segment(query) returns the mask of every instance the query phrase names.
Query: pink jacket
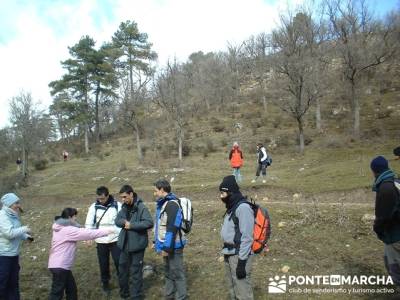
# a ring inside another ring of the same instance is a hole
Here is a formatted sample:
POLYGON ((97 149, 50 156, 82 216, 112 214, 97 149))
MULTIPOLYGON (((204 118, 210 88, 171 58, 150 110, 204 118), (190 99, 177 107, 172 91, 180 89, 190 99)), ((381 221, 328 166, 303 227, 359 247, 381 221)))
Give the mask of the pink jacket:
POLYGON ((70 270, 73 264, 75 258, 76 246, 76 241, 89 240, 93 240, 93 239, 105 236, 109 234, 109 229, 97 229, 99 230, 80 228, 72 225, 66 226, 54 223, 52 227, 53 231, 50 254, 49 257, 48 268, 60 268, 70 270))

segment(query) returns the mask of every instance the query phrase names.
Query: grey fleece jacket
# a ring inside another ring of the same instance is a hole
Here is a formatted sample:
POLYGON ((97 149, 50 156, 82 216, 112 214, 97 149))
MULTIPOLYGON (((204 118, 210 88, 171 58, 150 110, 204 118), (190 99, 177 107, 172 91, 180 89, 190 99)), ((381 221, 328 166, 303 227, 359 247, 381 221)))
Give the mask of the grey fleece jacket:
MULTIPOLYGON (((238 255, 240 260, 246 260, 251 253, 251 249, 253 241, 254 214, 250 206, 246 203, 241 203, 236 209, 235 213, 239 221, 239 230, 241 234, 239 250, 238 255)), ((235 231, 235 225, 230 213, 225 215, 222 226, 221 231, 221 237, 224 243, 234 245, 235 231)), ((223 255, 232 255, 236 254, 236 249, 229 249, 224 247, 222 251, 223 255)))

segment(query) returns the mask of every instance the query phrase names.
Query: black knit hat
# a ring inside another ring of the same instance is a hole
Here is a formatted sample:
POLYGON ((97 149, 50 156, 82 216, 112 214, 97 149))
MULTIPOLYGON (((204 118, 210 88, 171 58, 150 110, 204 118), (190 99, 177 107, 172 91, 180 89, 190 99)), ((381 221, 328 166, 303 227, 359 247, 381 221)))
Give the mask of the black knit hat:
POLYGON ((231 193, 235 193, 239 192, 239 187, 237 183, 234 175, 231 175, 224 177, 222 182, 219 187, 219 190, 222 191, 231 193))
POLYGON ((373 171, 377 174, 380 174, 389 169, 388 165, 388 161, 382 156, 376 156, 371 162, 370 166, 373 171))

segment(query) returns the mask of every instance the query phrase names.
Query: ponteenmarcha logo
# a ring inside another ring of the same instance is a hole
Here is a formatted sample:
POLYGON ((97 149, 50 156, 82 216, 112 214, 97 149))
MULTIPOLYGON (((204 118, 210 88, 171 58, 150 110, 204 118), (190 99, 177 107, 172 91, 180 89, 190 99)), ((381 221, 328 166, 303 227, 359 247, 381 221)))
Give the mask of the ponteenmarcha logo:
POLYGON ((286 275, 280 276, 277 275, 274 277, 269 278, 268 291, 268 293, 285 293, 287 289, 286 275))
POLYGON ((334 293, 392 293, 392 288, 394 284, 391 276, 379 275, 361 275, 357 276, 345 275, 300 275, 296 276, 292 275, 286 277, 285 275, 281 276, 277 275, 269 278, 268 293, 275 294, 279 294, 288 292, 303 293, 320 293, 322 289, 318 286, 332 286, 329 288, 322 288, 325 293, 329 292, 334 293), (383 285, 388 286, 388 289, 376 288, 359 289, 355 288, 346 289, 338 286, 355 286, 353 285, 370 286, 381 286, 383 285), (297 288, 300 286, 308 286, 314 286, 310 288, 297 288))

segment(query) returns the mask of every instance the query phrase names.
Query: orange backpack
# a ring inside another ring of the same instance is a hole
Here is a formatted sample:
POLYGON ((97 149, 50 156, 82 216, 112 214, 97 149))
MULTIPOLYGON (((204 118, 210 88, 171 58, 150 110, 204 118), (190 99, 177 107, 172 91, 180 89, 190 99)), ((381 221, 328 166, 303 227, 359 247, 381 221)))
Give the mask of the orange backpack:
MULTIPOLYGON (((233 221, 235 225, 235 231, 240 233, 239 230, 239 221, 235 214, 236 209, 240 204, 245 203, 249 204, 252 209, 254 213, 253 241, 252 247, 252 251, 256 254, 261 253, 264 248, 266 247, 267 243, 270 238, 271 234, 271 222, 269 214, 267 209, 256 204, 252 199, 249 201, 245 198, 244 200, 239 202, 234 208, 230 217, 233 221)), ((238 249, 240 245, 237 245, 238 249)))

